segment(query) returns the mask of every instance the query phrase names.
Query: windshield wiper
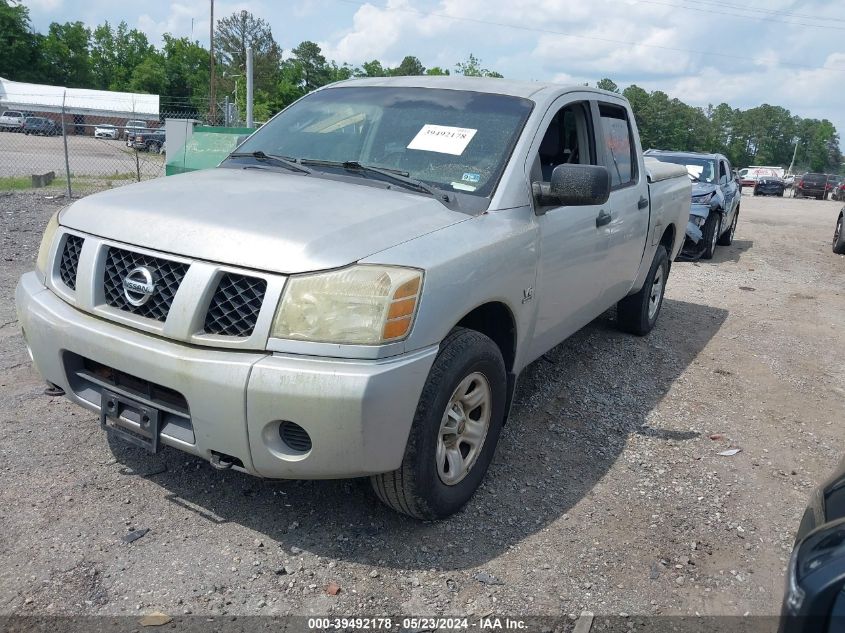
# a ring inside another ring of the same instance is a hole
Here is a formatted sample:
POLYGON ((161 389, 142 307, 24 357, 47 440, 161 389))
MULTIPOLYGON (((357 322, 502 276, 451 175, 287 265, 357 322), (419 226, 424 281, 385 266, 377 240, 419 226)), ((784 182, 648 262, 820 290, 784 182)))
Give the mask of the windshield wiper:
POLYGON ((310 165, 342 168, 346 170, 378 175, 387 180, 407 189, 427 194, 438 199, 445 204, 453 201, 448 194, 437 188, 429 185, 419 180, 409 177, 409 172, 393 169, 365 165, 353 160, 347 161, 331 161, 312 159, 300 159, 299 162, 303 165, 310 165))
POLYGON ((237 158, 250 157, 263 162, 269 162, 286 168, 290 170, 307 174, 312 173, 312 170, 297 164, 295 160, 287 157, 269 154, 259 150, 252 152, 237 152, 229 154, 228 158, 237 158))

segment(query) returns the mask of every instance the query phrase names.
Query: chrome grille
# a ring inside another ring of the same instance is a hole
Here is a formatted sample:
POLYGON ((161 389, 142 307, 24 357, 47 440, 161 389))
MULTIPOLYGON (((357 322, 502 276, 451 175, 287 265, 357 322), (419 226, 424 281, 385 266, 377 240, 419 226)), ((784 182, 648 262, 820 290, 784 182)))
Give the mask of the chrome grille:
POLYGON ((73 235, 67 235, 62 252, 59 267, 59 273, 63 283, 72 290, 76 290, 76 282, 79 260, 85 238, 73 235))
POLYGON ((252 277, 231 273, 226 273, 222 277, 214 294, 207 313, 204 326, 204 333, 238 337, 247 337, 251 335, 255 327, 262 304, 267 285, 264 279, 252 277))
POLYGON ((187 264, 150 256, 121 249, 110 247, 108 251, 103 280, 106 303, 115 308, 162 322, 166 319, 176 293, 188 269, 187 264), (138 266, 146 266, 153 274, 156 291, 146 303, 140 306, 134 306, 127 300, 124 294, 123 282, 128 273, 138 266))

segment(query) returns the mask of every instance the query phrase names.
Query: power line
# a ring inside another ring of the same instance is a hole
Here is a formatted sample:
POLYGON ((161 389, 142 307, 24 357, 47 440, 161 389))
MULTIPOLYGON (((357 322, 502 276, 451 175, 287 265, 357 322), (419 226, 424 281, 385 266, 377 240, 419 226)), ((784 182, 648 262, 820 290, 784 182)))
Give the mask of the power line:
POLYGON ((807 19, 819 21, 824 21, 845 22, 845 18, 839 18, 823 16, 822 17, 805 14, 796 13, 786 10, 770 9, 756 6, 729 4, 716 0, 696 0, 701 4, 711 5, 721 9, 726 8, 730 8, 748 12, 762 13, 802 19, 807 19))
MULTIPOLYGON (((590 36, 548 29, 503 23, 477 18, 455 16, 439 13, 422 11, 408 7, 399 7, 385 6, 380 9, 387 11, 410 13, 425 17, 435 17, 455 21, 507 28, 529 32, 534 32, 586 40, 643 47, 652 49, 701 55, 708 57, 717 57, 739 61, 758 63, 755 58, 731 55, 714 51, 707 51, 664 46, 595 36, 590 36)), ((784 62, 779 62, 777 66, 793 68, 845 73, 845 68, 828 66, 815 66, 784 62)), ((361 7, 369 3, 358 0, 336 0, 334 1, 361 7)))
MULTIPOLYGON (((837 26, 822 24, 810 24, 802 22, 785 21, 772 17, 766 17, 754 15, 747 15, 725 11, 718 11, 719 16, 729 16, 747 20, 771 22, 786 25, 833 30, 845 31, 845 26, 837 26)), ((685 4, 676 4, 668 2, 662 2, 655 0, 636 0, 640 4, 648 4, 668 7, 703 13, 711 15, 715 14, 715 9, 695 7, 685 4)))

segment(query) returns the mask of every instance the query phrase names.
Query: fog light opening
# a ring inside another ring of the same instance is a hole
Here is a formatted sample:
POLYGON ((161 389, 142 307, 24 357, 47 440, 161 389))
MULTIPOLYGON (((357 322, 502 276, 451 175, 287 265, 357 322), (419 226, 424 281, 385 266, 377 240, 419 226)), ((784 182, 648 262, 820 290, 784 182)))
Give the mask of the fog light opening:
POLYGON ((288 448, 297 453, 302 454, 309 452, 312 447, 312 442, 310 436, 304 428, 294 422, 288 421, 283 421, 279 427, 279 434, 283 442, 288 448))

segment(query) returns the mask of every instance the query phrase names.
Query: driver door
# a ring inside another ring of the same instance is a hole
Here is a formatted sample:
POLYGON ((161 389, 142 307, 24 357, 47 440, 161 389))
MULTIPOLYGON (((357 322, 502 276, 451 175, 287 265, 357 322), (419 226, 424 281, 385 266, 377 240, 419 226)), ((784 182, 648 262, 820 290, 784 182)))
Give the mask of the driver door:
MULTIPOLYGON (((532 356, 537 357, 591 321, 607 308, 603 303, 607 281, 607 262, 611 227, 604 220, 605 215, 609 219, 609 205, 592 205, 588 206, 571 206, 535 207, 536 220, 539 226, 539 257, 536 287, 536 319, 532 356)), ((568 94, 547 112, 530 152, 527 166, 531 182, 548 181, 554 168, 563 163, 597 164, 595 131, 588 94, 580 100, 568 94)))

